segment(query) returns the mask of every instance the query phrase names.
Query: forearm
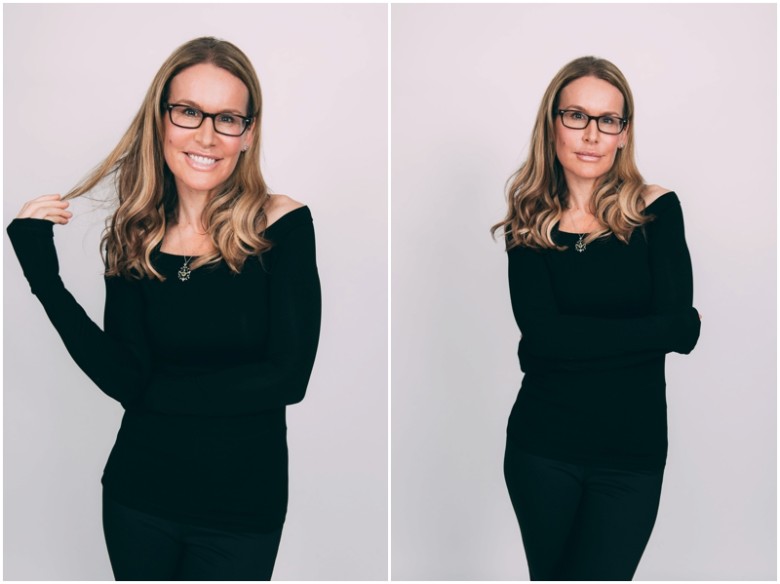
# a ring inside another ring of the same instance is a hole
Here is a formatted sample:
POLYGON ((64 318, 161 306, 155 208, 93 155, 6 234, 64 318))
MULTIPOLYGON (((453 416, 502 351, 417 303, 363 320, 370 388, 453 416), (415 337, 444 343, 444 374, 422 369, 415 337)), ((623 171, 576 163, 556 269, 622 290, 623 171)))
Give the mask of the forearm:
POLYGON ((586 359, 563 359, 548 357, 540 357, 527 351, 521 341, 518 348, 518 353, 521 369, 525 373, 544 373, 565 371, 572 372, 588 372, 609 371, 646 364, 663 358, 666 352, 662 351, 645 351, 605 357, 586 359))
POLYGON ((605 359, 649 352, 668 352, 681 348, 684 343, 679 333, 686 328, 679 324, 691 319, 691 313, 680 313, 621 319, 585 317, 554 314, 536 314, 522 315, 517 320, 528 352, 539 357, 560 360, 580 360, 605 359))
POLYGON ((232 416, 251 415, 297 403, 304 398, 314 360, 312 356, 308 363, 301 363, 296 367, 281 367, 268 362, 253 363, 209 373, 185 376, 160 373, 153 376, 143 401, 143 407, 156 412, 177 415, 202 416, 232 416))
POLYGON ((51 223, 43 220, 26 219, 14 221, 7 230, 15 251, 33 292, 38 298, 69 353, 80 368, 108 395, 126 406, 138 400, 148 378, 149 366, 142 351, 136 351, 105 332, 92 320, 65 287, 58 273, 58 264, 52 238, 51 223))

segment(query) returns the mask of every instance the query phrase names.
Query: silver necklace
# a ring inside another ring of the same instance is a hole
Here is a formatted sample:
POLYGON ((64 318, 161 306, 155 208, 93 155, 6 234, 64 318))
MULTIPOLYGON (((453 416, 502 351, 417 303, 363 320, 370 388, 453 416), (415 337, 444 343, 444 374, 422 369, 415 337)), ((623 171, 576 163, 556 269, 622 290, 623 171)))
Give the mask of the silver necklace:
POLYGON ((189 267, 189 263, 193 256, 184 256, 184 263, 179 269, 177 273, 178 279, 182 282, 189 280, 191 275, 191 270, 189 267))
POLYGON ((586 234, 582 233, 583 234, 579 234, 579 238, 577 242, 575 244, 575 250, 580 253, 584 252, 585 251, 587 246, 586 245, 583 240, 586 234))
MULTIPOLYGON (((184 261, 182 265, 178 270, 177 274, 178 278, 181 282, 185 282, 189 280, 192 272, 189 266, 190 262, 194 256, 184 256, 184 261)), ((183 239, 180 234, 180 240, 183 245, 183 239)), ((182 249, 184 247, 182 244, 182 249)))
MULTIPOLYGON (((574 248, 579 253, 583 252, 587 249, 587 245, 584 241, 587 232, 577 234, 579 235, 577 243, 576 241, 574 248)), ((575 228, 576 231, 576 225, 575 228)))

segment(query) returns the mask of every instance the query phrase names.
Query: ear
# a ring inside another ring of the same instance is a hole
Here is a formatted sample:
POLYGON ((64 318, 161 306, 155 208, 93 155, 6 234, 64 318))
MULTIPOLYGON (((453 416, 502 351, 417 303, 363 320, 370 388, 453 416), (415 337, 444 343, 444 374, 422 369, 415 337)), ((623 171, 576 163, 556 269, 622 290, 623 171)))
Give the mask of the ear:
POLYGON ((242 141, 242 152, 246 152, 250 148, 252 143, 256 125, 256 119, 253 119, 251 124, 249 127, 241 137, 242 141))

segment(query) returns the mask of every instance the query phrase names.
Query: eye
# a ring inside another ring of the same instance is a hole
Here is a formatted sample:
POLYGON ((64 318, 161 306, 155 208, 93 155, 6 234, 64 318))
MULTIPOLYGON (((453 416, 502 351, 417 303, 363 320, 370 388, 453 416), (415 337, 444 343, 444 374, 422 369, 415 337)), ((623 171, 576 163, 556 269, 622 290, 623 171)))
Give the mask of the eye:
POLYGON ((581 112, 574 111, 570 111, 568 112, 567 113, 568 117, 573 120, 580 121, 586 119, 586 115, 581 112))
POLYGON ((180 110, 181 114, 188 117, 200 117, 201 113, 200 111, 192 107, 187 106, 183 106, 180 110))
POLYGON ((608 126, 614 125, 618 125, 620 119, 616 118, 607 116, 601 118, 601 123, 608 126))
POLYGON ((232 114, 222 113, 224 114, 219 114, 218 119, 221 124, 230 125, 238 125, 240 121, 238 117, 231 115, 232 114))

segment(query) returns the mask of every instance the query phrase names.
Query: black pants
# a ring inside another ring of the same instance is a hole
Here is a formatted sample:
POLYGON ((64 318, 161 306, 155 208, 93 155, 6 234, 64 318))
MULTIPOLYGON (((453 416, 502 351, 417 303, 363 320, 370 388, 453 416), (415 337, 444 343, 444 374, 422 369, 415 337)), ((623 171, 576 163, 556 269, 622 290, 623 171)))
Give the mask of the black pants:
POLYGON ((115 580, 270 580, 280 542, 282 527, 271 533, 235 533, 187 525, 150 515, 124 506, 103 495, 103 523, 106 542, 115 580))
POLYGON ((657 513, 664 471, 626 471, 573 464, 528 454, 508 440, 504 462, 504 472, 510 496, 520 527, 531 580, 631 580, 651 534, 657 513))

